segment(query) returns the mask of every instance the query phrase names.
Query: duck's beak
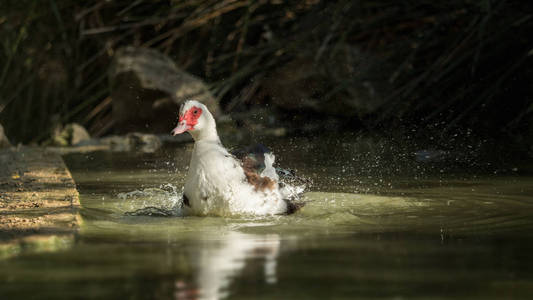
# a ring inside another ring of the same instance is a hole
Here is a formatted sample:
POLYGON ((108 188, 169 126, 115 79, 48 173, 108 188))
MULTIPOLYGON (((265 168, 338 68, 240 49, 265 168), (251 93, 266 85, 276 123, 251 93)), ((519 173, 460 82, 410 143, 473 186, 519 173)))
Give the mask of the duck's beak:
POLYGON ((173 129, 171 133, 173 136, 186 132, 188 129, 188 127, 185 121, 181 121, 183 122, 179 122, 177 126, 173 129))

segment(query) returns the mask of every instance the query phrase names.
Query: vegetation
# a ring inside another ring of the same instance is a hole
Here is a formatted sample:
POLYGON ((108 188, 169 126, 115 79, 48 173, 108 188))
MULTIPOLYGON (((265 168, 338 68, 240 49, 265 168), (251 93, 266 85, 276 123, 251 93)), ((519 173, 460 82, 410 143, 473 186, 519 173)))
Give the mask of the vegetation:
MULTIPOLYGON (((82 123, 93 133, 106 134, 112 131, 107 71, 115 49, 128 45, 156 48, 172 57, 180 67, 206 80, 225 111, 248 109, 258 101, 269 102, 268 97, 259 97, 270 73, 302 56, 308 58, 317 69, 336 69, 336 56, 347 44, 381 60, 392 88, 380 108, 347 124, 377 129, 399 123, 423 126, 440 123, 446 131, 458 127, 470 127, 483 134, 496 135, 505 132, 528 134, 527 121, 533 112, 532 87, 533 5, 525 1, 486 0, 414 1, 371 0, 367 1, 341 0, 337 1, 197 0, 167 1, 141 0, 130 1, 4 0, 0 5, 0 27, 2 47, 0 51, 0 120, 12 142, 40 142, 47 137, 54 126, 74 121, 82 123)), ((353 97, 342 76, 328 76, 330 82, 324 83, 332 91, 320 97, 353 97)))

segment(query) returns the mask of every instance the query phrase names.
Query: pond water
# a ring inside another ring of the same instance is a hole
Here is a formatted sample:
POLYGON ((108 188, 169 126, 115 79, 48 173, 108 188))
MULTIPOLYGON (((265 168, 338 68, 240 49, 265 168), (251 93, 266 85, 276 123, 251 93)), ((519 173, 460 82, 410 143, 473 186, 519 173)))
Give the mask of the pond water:
POLYGON ((0 261, 0 268, 10 272, 0 291, 3 299, 25 298, 164 299, 358 299, 374 298, 395 299, 524 299, 533 295, 533 178, 524 175, 478 172, 476 163, 458 170, 443 164, 430 166, 415 162, 411 156, 399 161, 381 153, 361 155, 360 149, 350 143, 330 145, 303 138, 278 141, 273 148, 280 165, 290 167, 315 182, 303 198, 308 204, 294 215, 253 218, 131 216, 126 213, 150 206, 172 210, 179 201, 192 146, 188 144, 162 150, 152 154, 100 152, 65 156, 80 191, 82 224, 75 243, 55 251, 23 254, 0 261))

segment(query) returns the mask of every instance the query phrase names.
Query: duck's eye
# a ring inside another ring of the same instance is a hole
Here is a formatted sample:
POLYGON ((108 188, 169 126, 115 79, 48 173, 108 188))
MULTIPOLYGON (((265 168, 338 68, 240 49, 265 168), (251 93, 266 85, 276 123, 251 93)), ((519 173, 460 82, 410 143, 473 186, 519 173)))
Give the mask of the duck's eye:
POLYGON ((196 115, 198 112, 198 110, 194 110, 193 113, 194 114, 196 115))

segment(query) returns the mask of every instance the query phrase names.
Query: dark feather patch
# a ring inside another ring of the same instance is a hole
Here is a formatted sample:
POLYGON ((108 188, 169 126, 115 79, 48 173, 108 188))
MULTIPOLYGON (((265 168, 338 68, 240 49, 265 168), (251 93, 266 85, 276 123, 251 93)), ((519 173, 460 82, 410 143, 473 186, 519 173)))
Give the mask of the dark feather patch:
POLYGON ((275 181, 268 177, 262 177, 256 170, 254 166, 255 162, 246 157, 242 161, 242 166, 247 180, 250 184, 254 186, 255 190, 262 191, 266 189, 273 190, 276 185, 275 181))
POLYGON ((256 172, 260 174, 264 170, 265 166, 265 153, 269 153, 271 152, 268 148, 261 144, 256 144, 256 145, 248 147, 241 149, 234 150, 230 153, 239 160, 244 162, 246 159, 247 168, 256 172))
POLYGON ((263 145, 257 143, 256 145, 242 149, 235 150, 231 152, 234 157, 240 162, 247 180, 255 189, 259 191, 263 191, 267 189, 272 190, 276 187, 277 182, 268 177, 264 177, 260 176, 261 172, 265 169, 265 153, 270 153, 269 149, 263 145))
POLYGON ((294 213, 301 209, 303 207, 304 207, 306 203, 304 202, 300 202, 286 201, 287 203, 287 209, 286 214, 289 215, 294 213))
POLYGON ((183 193, 182 201, 183 199, 183 204, 189 207, 191 207, 190 204, 188 197, 184 194, 183 193))

